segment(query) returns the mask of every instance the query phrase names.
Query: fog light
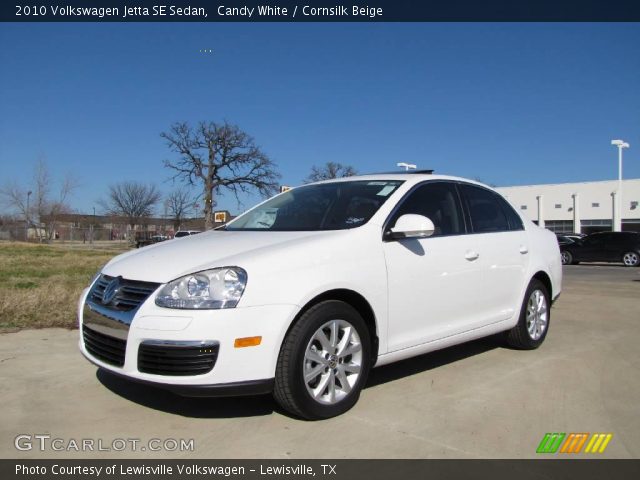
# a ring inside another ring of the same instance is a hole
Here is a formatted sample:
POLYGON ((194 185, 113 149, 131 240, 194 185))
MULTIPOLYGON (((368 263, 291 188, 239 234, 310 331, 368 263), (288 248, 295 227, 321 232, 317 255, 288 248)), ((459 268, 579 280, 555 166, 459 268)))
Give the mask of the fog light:
POLYGON ((260 345, 262 338, 261 336, 256 336, 252 337, 248 337, 240 338, 235 339, 234 346, 236 348, 242 348, 247 347, 256 346, 260 345))

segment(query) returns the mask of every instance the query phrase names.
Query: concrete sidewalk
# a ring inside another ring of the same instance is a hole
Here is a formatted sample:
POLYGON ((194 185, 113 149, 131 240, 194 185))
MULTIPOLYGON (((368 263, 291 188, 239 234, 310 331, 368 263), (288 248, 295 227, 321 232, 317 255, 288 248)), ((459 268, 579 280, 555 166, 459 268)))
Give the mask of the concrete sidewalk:
POLYGON ((305 422, 285 416, 270 397, 211 399, 185 399, 154 388, 131 384, 97 370, 79 355, 76 332, 56 329, 24 331, 0 335, 0 458, 453 458, 532 458, 545 432, 613 432, 613 438, 602 458, 640 458, 640 394, 638 346, 640 342, 640 269, 583 265, 565 268, 565 289, 553 312, 549 336, 539 351, 524 352, 505 349, 496 338, 481 340, 374 370, 357 406, 339 418, 318 422, 305 422), (194 439, 194 452, 139 451, 75 452, 39 451, 35 440, 31 451, 16 451, 13 440, 20 434, 47 434, 64 440, 60 444, 68 447, 70 440, 101 439, 103 446, 111 446, 114 439, 140 439, 139 448, 152 439, 194 439))

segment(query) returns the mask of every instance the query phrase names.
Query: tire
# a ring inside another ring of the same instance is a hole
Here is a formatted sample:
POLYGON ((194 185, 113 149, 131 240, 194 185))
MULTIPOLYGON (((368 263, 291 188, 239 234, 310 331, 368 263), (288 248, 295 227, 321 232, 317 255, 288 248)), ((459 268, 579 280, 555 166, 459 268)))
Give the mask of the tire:
POLYGON ((627 267, 635 267, 639 265, 640 265, 640 255, 636 252, 631 251, 626 253, 625 253, 622 258, 623 263, 627 267))
POLYGON ((550 296, 548 291, 544 284, 537 279, 532 279, 526 291, 523 302, 518 323, 511 330, 507 332, 507 342, 511 347, 524 350, 530 350, 538 348, 544 341, 548 332, 550 321, 550 296))
POLYGON ((339 415, 347 411, 355 405, 364 386, 371 366, 371 336, 362 316, 351 306, 341 301, 329 300, 313 306, 303 314, 291 329, 283 342, 276 367, 274 397, 283 409, 296 416, 310 420, 325 419, 339 415))
POLYGON ((570 252, 565 250, 561 252, 561 259, 562 265, 566 265, 573 264, 573 256, 570 252))

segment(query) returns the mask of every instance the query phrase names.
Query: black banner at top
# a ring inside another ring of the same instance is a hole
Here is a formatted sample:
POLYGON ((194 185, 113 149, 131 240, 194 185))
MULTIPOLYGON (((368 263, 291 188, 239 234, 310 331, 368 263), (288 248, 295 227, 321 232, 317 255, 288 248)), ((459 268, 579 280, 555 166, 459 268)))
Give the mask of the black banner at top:
POLYGON ((640 1, 636 0, 386 0, 322 1, 312 0, 266 0, 262 1, 212 0, 93 0, 17 0, 0 4, 0 21, 5 22, 461 22, 511 22, 516 21, 533 22, 640 22, 640 1))

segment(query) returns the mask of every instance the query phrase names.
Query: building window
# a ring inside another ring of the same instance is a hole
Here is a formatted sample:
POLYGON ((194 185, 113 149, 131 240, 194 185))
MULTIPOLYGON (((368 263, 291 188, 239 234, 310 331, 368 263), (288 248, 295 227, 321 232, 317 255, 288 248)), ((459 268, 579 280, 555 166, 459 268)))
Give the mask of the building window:
POLYGON ((599 203, 595 202, 593 202, 592 205, 593 208, 597 208, 601 205, 599 203))
POLYGON ((557 220, 553 220, 549 221, 545 221, 545 227, 555 233, 569 233, 573 231, 573 221, 557 220))
POLYGON ((582 220, 582 225, 588 226, 592 226, 611 227, 613 222, 609 219, 598 219, 596 220, 582 220))
POLYGON ((527 210, 527 205, 522 205, 520 206, 521 210, 527 210))
POLYGON ((562 205, 560 204, 555 204, 555 208, 558 209, 562 208, 562 205))
POLYGON ((589 234, 601 231, 612 231, 612 221, 609 219, 596 219, 594 220, 582 220, 581 225, 581 232, 584 233, 589 234))

